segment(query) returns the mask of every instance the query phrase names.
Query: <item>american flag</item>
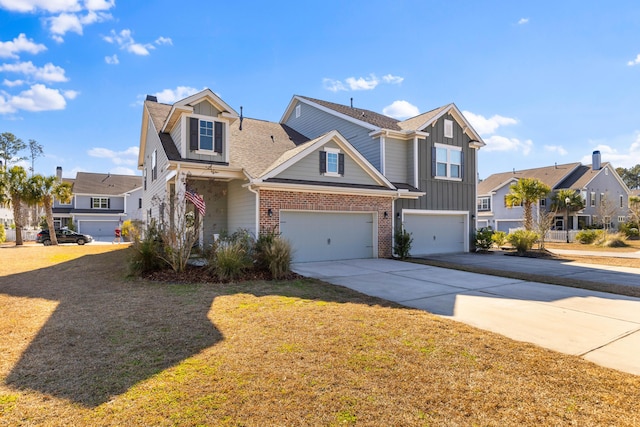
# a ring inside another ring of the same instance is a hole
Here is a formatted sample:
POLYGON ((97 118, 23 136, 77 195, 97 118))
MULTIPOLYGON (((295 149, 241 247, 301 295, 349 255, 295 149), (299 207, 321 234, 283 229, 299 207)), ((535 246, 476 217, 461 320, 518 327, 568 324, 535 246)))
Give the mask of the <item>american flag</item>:
POLYGON ((205 216, 206 208, 205 203, 203 197, 194 191, 192 191, 186 190, 185 196, 187 200, 189 200, 197 209, 201 216, 205 216))

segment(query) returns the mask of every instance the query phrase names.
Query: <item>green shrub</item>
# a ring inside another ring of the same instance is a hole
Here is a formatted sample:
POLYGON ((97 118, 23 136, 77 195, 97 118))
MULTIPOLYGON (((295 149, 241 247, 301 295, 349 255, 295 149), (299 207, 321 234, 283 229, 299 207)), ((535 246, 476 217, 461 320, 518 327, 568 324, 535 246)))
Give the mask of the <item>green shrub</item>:
POLYGON ((132 246, 133 255, 129 261, 129 268, 132 275, 140 275, 149 272, 159 270, 165 267, 166 263, 161 258, 161 254, 163 249, 161 240, 155 224, 152 223, 146 230, 144 239, 135 240, 132 246))
POLYGON ((625 223, 621 223, 619 226, 619 231, 625 234, 628 239, 636 239, 640 237, 640 225, 636 222, 629 222, 625 223))
POLYGON ((6 234, 4 225, 0 224, 0 243, 4 243, 6 240, 6 234))
POLYGON ((269 246, 279 237, 279 234, 275 232, 275 228, 269 230, 264 230, 260 234, 256 240, 254 247, 253 254, 256 268, 260 269, 269 270, 269 263, 267 259, 266 251, 269 246))
POLYGON ((394 252, 399 258, 404 260, 409 257, 412 244, 413 240, 411 233, 407 232, 403 227, 399 226, 396 230, 394 237, 394 252))
POLYGON ((238 279, 243 273, 247 269, 253 264, 242 241, 229 242, 220 242, 215 249, 214 254, 214 261, 212 265, 216 274, 221 280, 228 281, 232 281, 238 279))
POLYGON ((507 236, 508 242, 513 246, 514 246, 518 253, 522 254, 530 250, 538 239, 539 235, 533 231, 527 230, 517 230, 507 236))
POLYGON ((494 232, 491 228, 487 227, 483 227, 476 231, 475 236, 475 242, 476 250, 485 251, 489 250, 493 244, 493 240, 492 239, 494 232))
POLYGON ((491 238, 493 242, 497 247, 501 247, 505 245, 508 242, 507 237, 507 233, 503 231, 495 231, 492 236, 491 238))
POLYGON ((579 243, 584 244, 593 244, 602 232, 600 230, 590 229, 585 230, 581 230, 576 234, 575 238, 579 243))
POLYGON ((273 239, 269 244, 267 244, 262 248, 264 260, 271 274, 274 279, 280 279, 286 276, 290 271, 292 256, 292 249, 290 243, 286 240, 278 236, 273 239))

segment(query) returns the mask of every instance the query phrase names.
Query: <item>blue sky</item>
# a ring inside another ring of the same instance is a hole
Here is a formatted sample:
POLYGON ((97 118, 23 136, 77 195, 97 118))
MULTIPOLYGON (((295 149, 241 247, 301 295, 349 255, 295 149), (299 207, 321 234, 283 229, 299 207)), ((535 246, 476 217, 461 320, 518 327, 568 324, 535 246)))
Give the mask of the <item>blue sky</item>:
POLYGON ((62 165, 64 177, 74 177, 77 171, 140 174, 136 167, 144 95, 157 94, 160 101, 173 102, 208 86, 237 111, 243 106, 245 116, 278 122, 293 95, 303 95, 348 105, 352 97, 355 106, 403 118, 454 102, 488 144, 479 152, 479 172, 481 179, 497 172, 579 161, 590 164, 592 150, 601 150, 603 160, 625 168, 640 163, 640 5, 633 1, 605 2, 565 1, 561 2, 465 1, 450 2, 393 0, 216 2, 210 1, 0 0, 0 132, 10 132, 25 141, 34 139, 44 146, 45 156, 36 160, 35 172, 52 175, 62 165))

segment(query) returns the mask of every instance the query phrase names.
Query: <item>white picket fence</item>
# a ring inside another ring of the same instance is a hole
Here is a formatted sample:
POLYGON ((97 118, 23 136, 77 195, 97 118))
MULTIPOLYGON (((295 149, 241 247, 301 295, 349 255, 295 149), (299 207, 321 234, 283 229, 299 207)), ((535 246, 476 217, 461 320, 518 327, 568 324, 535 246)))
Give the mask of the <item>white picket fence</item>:
MULTIPOLYGON (((22 233, 23 241, 35 241, 39 230, 23 230, 22 233)), ((15 242, 16 238, 16 233, 15 229, 5 229, 6 239, 7 242, 15 242)))
MULTIPOLYGON (((569 230, 568 232, 564 230, 551 230, 546 233, 545 238, 545 242, 567 242, 567 237, 570 242, 574 242, 576 236, 580 230, 569 230)), ((509 234, 519 229, 520 228, 515 228, 513 229, 509 229, 509 234)))

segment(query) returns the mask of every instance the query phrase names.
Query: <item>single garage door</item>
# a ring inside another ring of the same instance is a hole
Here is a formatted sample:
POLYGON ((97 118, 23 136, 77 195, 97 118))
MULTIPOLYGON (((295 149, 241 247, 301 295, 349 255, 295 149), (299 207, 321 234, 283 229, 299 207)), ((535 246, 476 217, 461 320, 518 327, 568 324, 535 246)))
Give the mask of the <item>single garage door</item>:
POLYGON ((404 226, 407 231, 412 233, 413 240, 410 255, 421 255, 451 253, 456 253, 468 251, 466 242, 467 240, 466 214, 453 214, 411 213, 404 210, 404 226))
POLYGON ((119 225, 119 221, 83 221, 79 221, 78 231, 79 233, 88 234, 95 238, 106 238, 104 237, 113 238, 114 236, 114 232, 115 228, 119 225))
POLYGON ((280 211, 280 229, 283 237, 289 240, 294 250, 293 257, 293 262, 327 261, 332 260, 366 258, 374 258, 374 232, 375 226, 373 213, 360 213, 289 211, 280 211))

